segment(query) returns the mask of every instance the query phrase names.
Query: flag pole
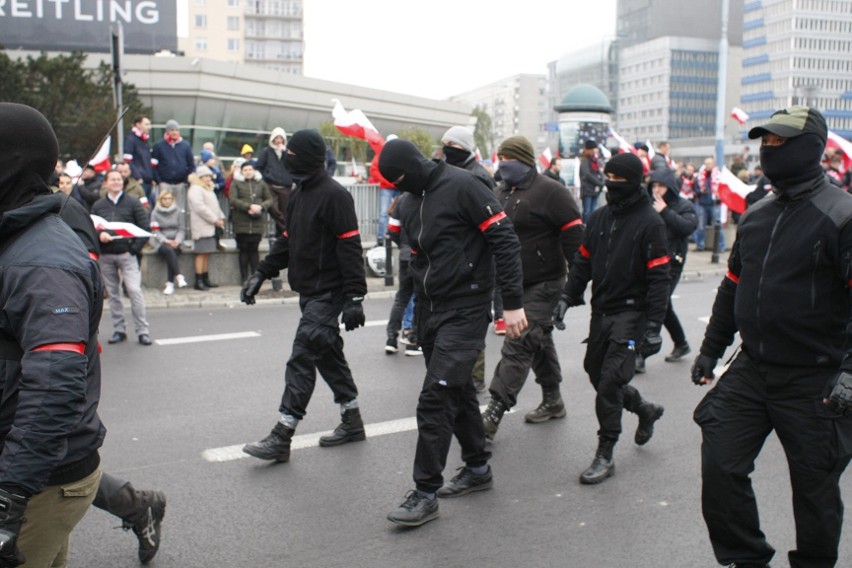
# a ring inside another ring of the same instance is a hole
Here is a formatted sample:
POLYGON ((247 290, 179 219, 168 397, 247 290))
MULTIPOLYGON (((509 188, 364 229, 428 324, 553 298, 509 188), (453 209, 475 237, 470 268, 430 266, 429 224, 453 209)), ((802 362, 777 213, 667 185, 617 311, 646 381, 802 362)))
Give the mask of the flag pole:
MULTIPOLYGON (((103 145, 112 132, 123 118, 129 110, 129 107, 125 107, 121 113, 120 113, 115 121, 110 127, 97 145, 95 151, 90 157, 81 167, 84 168, 95 158, 103 145)), ((74 188, 78 187, 81 176, 75 181, 74 188)))

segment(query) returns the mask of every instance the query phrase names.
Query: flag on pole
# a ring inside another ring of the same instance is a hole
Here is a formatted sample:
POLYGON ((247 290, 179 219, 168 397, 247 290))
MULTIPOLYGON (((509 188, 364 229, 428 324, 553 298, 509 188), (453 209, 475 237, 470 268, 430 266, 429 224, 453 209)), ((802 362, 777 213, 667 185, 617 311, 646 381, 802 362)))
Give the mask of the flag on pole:
POLYGON ((749 118, 749 115, 744 111, 738 107, 733 107, 731 112, 731 116, 741 125, 745 125, 749 118))
POLYGON ((114 233, 112 237, 125 238, 133 238, 150 237, 152 234, 131 223, 123 222, 112 222, 96 215, 90 215, 96 230, 101 231, 110 231, 114 233))
POLYGON ((647 156, 649 160, 653 159, 656 153, 653 149, 653 146, 650 140, 651 139, 646 139, 645 145, 648 147, 647 156))
POLYGON ((539 157, 539 161, 542 165, 543 169, 549 169, 551 161, 553 157, 551 151, 549 147, 545 147, 545 148, 539 157))
POLYGON ((332 99, 334 106, 332 113, 334 120, 334 125, 342 134, 367 141, 375 153, 378 154, 385 143, 385 139, 361 110, 357 109, 346 111, 338 99, 332 99))
POLYGON ((728 168, 722 168, 720 177, 719 188, 719 198, 727 208, 736 213, 743 213, 746 208, 746 203, 745 198, 749 193, 755 189, 756 185, 747 185, 735 175, 728 168))
POLYGON ((834 149, 842 153, 844 168, 848 171, 852 166, 852 143, 841 137, 832 131, 828 131, 828 137, 826 147, 834 149))
POLYGON ((96 172, 102 173, 111 170, 111 165, 109 157, 111 142, 111 136, 108 136, 93 158, 90 163, 94 168, 96 172))
POLYGON ((634 154, 638 155, 638 151, 633 145, 629 143, 621 136, 617 132, 610 128, 609 135, 617 141, 620 153, 623 152, 628 151, 634 154))

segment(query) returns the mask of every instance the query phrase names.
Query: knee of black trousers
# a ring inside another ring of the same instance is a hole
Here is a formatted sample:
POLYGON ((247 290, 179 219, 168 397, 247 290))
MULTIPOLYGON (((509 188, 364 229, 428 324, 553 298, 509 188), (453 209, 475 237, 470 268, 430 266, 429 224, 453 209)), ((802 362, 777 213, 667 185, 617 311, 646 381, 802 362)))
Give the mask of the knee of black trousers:
POLYGON ((342 341, 338 328, 316 323, 311 323, 299 330, 297 340, 300 341, 311 351, 318 354, 324 353, 336 346, 338 342, 342 341))

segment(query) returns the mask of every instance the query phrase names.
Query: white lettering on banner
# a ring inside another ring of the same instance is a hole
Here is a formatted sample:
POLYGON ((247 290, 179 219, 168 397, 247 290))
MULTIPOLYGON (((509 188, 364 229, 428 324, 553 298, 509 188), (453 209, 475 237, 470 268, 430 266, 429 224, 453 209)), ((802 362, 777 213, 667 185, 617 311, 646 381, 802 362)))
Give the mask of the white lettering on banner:
MULTIPOLYGON (((122 21, 129 24, 135 21, 142 24, 152 25, 160 22, 157 0, 136 1, 132 0, 94 0, 94 13, 88 13, 84 10, 85 6, 91 9, 92 0, 73 0, 73 19, 80 22, 105 21, 107 12, 110 22, 122 21), (108 1, 108 10, 104 3, 108 1)), ((66 15, 63 9, 65 4, 71 4, 72 0, 0 0, 0 18, 8 16, 14 18, 28 18, 45 19, 45 2, 51 3, 55 6, 53 12, 55 20, 63 20, 66 15)))

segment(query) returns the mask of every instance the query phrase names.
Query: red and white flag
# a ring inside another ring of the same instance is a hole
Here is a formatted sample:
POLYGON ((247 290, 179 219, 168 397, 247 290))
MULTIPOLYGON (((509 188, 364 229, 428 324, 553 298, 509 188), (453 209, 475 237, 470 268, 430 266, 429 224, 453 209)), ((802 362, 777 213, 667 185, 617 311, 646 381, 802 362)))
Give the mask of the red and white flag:
POLYGON ((339 100, 332 99, 335 104, 332 113, 334 120, 334 125, 342 134, 367 141, 375 153, 378 154, 385 143, 385 139, 374 126, 361 110, 357 109, 346 111, 339 100))
POLYGON ((90 215, 96 230, 101 231, 111 231, 114 238, 133 238, 150 237, 152 234, 131 223, 123 222, 111 222, 97 215, 90 215))
POLYGON ((843 153, 843 162, 845 170, 849 171, 852 166, 852 143, 841 137, 832 131, 828 131, 827 148, 832 148, 843 153))
POLYGON ((90 163, 94 168, 96 172, 102 173, 111 170, 111 165, 109 157, 111 142, 111 136, 108 136, 93 158, 90 163))
POLYGON ((612 129, 610 129, 609 133, 611 137, 615 139, 618 143, 620 153, 623 152, 628 151, 638 156, 638 152, 634 146, 626 141, 625 139, 612 129))
POLYGON ((651 139, 646 139, 645 145, 646 145, 648 149, 647 154, 648 160, 653 159, 656 153, 653 149, 653 146, 650 140, 651 139))
POLYGON ((539 161, 542 165, 543 169, 548 169, 553 158, 552 153, 549 147, 545 147, 545 148, 539 157, 539 161))
POLYGON ((731 113, 731 117, 738 121, 740 125, 745 125, 749 118, 749 115, 744 111, 738 107, 733 107, 731 113))
POLYGON ((746 208, 746 203, 745 198, 749 193, 755 189, 756 185, 747 185, 735 175, 728 168, 723 168, 721 171, 719 187, 719 199, 726 205, 728 209, 736 213, 743 213, 746 208))

